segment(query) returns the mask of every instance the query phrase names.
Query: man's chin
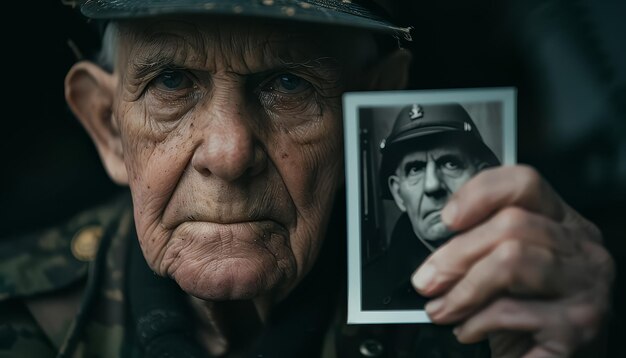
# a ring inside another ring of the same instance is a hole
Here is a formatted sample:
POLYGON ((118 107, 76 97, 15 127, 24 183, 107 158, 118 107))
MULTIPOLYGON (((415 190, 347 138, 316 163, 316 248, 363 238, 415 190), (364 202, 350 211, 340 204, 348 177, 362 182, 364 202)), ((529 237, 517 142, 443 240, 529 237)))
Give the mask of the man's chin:
POLYGON ((448 230, 442 222, 436 224, 427 231, 425 235, 423 235, 423 239, 432 244, 438 246, 442 244, 448 240, 452 237, 454 233, 448 230))
POLYGON ((248 259, 238 258, 215 261, 204 267, 194 263, 185 263, 179 266, 177 270, 169 274, 185 292, 201 299, 214 301, 233 300, 246 300, 275 294, 286 286, 290 278, 281 270, 268 268, 269 265, 262 262, 252 262, 248 259))
POLYGON ((243 300, 280 293, 295 280, 298 272, 295 258, 290 246, 288 234, 283 227, 270 222, 254 222, 235 224, 196 223, 181 225, 170 239, 157 269, 160 274, 173 278, 184 291, 199 298, 207 300, 243 300))

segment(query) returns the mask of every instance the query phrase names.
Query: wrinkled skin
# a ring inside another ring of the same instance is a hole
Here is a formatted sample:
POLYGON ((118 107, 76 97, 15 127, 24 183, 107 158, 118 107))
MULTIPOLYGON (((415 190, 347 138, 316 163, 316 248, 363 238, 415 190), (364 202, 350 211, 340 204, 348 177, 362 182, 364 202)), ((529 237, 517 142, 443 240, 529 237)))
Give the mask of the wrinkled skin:
POLYGON ((394 175, 389 177, 389 187, 397 205, 402 212, 407 212, 414 231, 418 238, 431 242, 441 242, 449 237, 449 232, 441 220, 441 211, 451 196, 465 183, 479 171, 478 161, 471 159, 461 147, 452 143, 446 143, 429 150, 422 150, 406 153, 399 163, 394 175))
MULTIPOLYGON (((300 29, 284 32, 258 24, 171 20, 121 26, 121 47, 116 68, 121 78, 113 114, 121 136, 124 161, 133 198, 137 232, 147 262, 158 274, 172 277, 189 294, 208 300, 247 299, 267 295, 280 299, 303 277, 313 264, 320 248, 336 191, 342 180, 342 130, 340 96, 346 85, 344 77, 351 70, 337 46, 319 41, 319 36, 300 29)), ((350 35, 339 42, 353 51, 355 46, 345 45, 350 35)))
MULTIPOLYGON (((591 343, 600 334, 609 309, 610 286, 614 275, 614 264, 609 254, 601 244, 602 237, 598 229, 565 204, 533 168, 522 166, 514 166, 486 170, 478 174, 457 192, 443 210, 442 217, 445 224, 453 230, 461 232, 432 255, 419 269, 413 277, 413 284, 422 295, 437 298, 429 302, 425 309, 433 321, 440 324, 456 324, 455 333, 460 341, 467 343, 489 338, 494 357, 568 357, 591 343)), ((601 347, 595 346, 593 356, 600 354, 601 347)))

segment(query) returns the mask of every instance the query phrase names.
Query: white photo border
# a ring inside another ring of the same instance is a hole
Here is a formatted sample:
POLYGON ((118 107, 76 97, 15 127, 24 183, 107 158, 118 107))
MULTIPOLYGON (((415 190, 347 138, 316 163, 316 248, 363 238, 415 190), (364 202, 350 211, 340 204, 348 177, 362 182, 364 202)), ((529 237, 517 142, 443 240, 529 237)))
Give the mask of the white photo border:
POLYGON ((361 229, 360 225, 361 189, 360 174, 359 135, 360 131, 359 120, 359 109, 365 107, 402 106, 415 103, 424 104, 449 103, 498 102, 502 103, 502 130, 503 146, 502 165, 512 165, 516 163, 517 152, 516 123, 516 89, 512 87, 503 87, 499 88, 484 88, 404 91, 353 92, 343 94, 345 173, 347 205, 348 253, 348 307, 347 324, 415 323, 431 323, 424 310, 362 311, 361 282, 362 269, 361 260, 361 229))

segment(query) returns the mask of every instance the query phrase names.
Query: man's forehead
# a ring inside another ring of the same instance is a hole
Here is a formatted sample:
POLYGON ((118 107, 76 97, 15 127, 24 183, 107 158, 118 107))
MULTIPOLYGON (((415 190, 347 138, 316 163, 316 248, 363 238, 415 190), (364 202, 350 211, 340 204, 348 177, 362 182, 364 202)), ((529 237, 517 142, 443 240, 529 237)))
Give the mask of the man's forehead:
POLYGON ((261 22, 252 19, 238 20, 230 18, 190 16, 129 21, 122 23, 122 47, 127 49, 129 56, 142 58, 157 55, 171 55, 177 57, 187 57, 185 61, 208 61, 217 56, 243 60, 244 62, 275 61, 283 63, 294 62, 304 62, 324 56, 340 55, 336 52, 341 49, 339 42, 349 36, 356 38, 356 34, 344 34, 338 33, 332 37, 327 36, 333 31, 323 27, 303 26, 299 24, 284 22, 261 22))
POLYGON ((451 143, 442 143, 442 144, 425 148, 420 148, 410 151, 405 154, 403 158, 402 163, 406 163, 411 161, 420 160, 426 160, 429 158, 437 158, 446 155, 463 155, 464 153, 462 149, 458 145, 451 143))

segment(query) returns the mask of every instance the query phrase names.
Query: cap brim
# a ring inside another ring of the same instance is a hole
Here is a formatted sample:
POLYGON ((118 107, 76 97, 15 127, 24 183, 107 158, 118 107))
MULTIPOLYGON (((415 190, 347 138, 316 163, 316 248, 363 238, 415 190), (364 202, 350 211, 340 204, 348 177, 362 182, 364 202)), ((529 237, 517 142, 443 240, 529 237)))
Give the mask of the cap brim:
MULTIPOLYGON (((439 135, 448 135, 452 133, 457 133, 460 135, 464 135, 464 131, 452 127, 442 126, 440 127, 431 127, 425 130, 424 128, 418 128, 420 129, 394 139, 393 143, 385 148, 386 151, 392 152, 402 146, 412 142, 412 140, 423 137, 439 135)), ((502 164, 500 160, 495 154, 490 147, 486 145, 483 141, 471 136, 466 136, 476 147, 482 153, 484 160, 491 164, 497 165, 502 164)), ((390 174, 387 161, 388 161, 388 154, 382 156, 379 177, 381 183, 384 183, 386 179, 390 174)), ((387 185, 382 184, 382 190, 381 195, 383 199, 393 200, 393 197, 387 185)))
POLYGON ((332 2, 321 0, 309 0, 305 1, 287 0, 187 0, 180 1, 162 0, 134 0, 118 1, 88 0, 81 5, 81 12, 87 17, 95 19, 122 19, 148 17, 173 14, 211 14, 224 16, 255 17, 344 26, 363 29, 392 34, 411 40, 410 27, 399 27, 358 5, 341 1, 332 2))
POLYGON ((464 132, 455 127, 443 126, 431 126, 427 127, 415 128, 414 130, 406 132, 402 135, 392 139, 391 145, 413 139, 438 134, 455 132, 460 133, 464 132))
POLYGON ((413 141, 415 139, 425 137, 431 137, 443 135, 459 135, 463 136, 479 147, 479 148, 490 156, 496 159, 499 163, 500 161, 490 148, 484 143, 482 139, 469 135, 464 131, 454 127, 444 126, 431 126, 427 128, 417 128, 393 139, 393 141, 385 147, 385 151, 390 151, 397 147, 413 141))

